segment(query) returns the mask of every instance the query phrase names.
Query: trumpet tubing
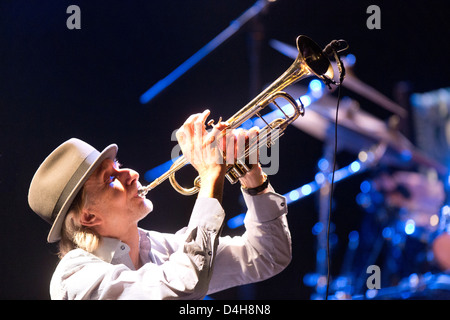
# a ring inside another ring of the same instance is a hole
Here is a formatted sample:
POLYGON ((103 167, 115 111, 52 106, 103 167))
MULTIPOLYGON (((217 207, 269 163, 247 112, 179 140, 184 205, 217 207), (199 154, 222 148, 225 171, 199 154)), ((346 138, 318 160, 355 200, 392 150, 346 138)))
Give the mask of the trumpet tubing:
MULTIPOLYGON (((296 59, 285 72, 263 91, 226 121, 229 125, 225 130, 235 129, 242 125, 247 120, 256 115, 262 118, 259 113, 263 109, 271 103, 272 103, 282 112, 285 117, 276 119, 269 123, 266 122, 267 126, 261 129, 258 136, 258 140, 253 143, 249 143, 249 148, 244 152, 245 156, 258 150, 258 145, 270 147, 274 140, 273 133, 277 132, 275 139, 279 138, 288 125, 304 114, 304 108, 300 101, 296 100, 282 90, 288 86, 302 79, 312 75, 316 76, 327 84, 333 77, 333 69, 329 60, 320 47, 312 40, 308 37, 302 35, 297 37, 296 42, 299 53, 296 59), (287 115, 275 101, 280 98, 287 101, 294 109, 294 115, 287 115)), ((191 195, 197 193, 200 187, 201 182, 198 176, 195 180, 193 187, 188 189, 183 187, 176 181, 175 173, 189 162, 183 155, 174 162, 169 170, 146 187, 142 187, 139 191, 140 195, 144 195, 150 190, 154 188, 168 178, 175 190, 184 195, 191 195)), ((226 177, 231 183, 235 183, 250 170, 250 166, 246 165, 244 158, 238 158, 237 161, 228 167, 226 177)))

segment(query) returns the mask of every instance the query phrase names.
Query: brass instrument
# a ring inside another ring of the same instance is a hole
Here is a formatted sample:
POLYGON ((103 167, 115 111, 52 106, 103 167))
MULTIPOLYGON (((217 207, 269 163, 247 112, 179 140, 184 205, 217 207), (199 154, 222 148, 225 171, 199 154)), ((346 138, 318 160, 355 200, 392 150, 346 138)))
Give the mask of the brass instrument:
MULTIPOLYGON (((266 144, 269 148, 274 140, 281 136, 286 127, 306 112, 300 100, 297 101, 288 94, 281 90, 303 78, 314 75, 321 79, 328 85, 333 80, 333 68, 328 58, 317 44, 307 36, 301 35, 296 38, 297 48, 299 52, 297 57, 290 67, 277 79, 263 91, 239 111, 226 121, 229 125, 225 130, 230 130, 235 129, 242 125, 245 121, 256 115, 265 121, 258 113, 272 102, 282 112, 285 117, 276 119, 269 123, 266 122, 267 126, 260 130, 257 141, 252 141, 244 152, 246 156, 258 150, 258 145, 266 144), (281 109, 275 101, 279 98, 286 100, 294 109, 294 114, 289 116, 281 109)), ((198 176, 195 180, 193 187, 188 189, 181 186, 175 179, 175 173, 189 162, 183 155, 173 163, 170 169, 147 186, 139 188, 139 194, 144 197, 148 191, 153 189, 168 178, 175 190, 184 195, 192 195, 198 192, 200 185, 200 180, 198 176)), ((251 168, 245 164, 245 159, 240 158, 235 163, 228 166, 226 176, 231 183, 236 183, 238 179, 247 173, 251 168)))

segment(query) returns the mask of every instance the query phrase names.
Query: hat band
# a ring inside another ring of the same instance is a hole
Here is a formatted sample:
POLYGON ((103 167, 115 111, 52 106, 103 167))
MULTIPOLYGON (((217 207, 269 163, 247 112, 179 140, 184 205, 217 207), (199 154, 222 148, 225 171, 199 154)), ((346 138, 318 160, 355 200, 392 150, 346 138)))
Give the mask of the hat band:
POLYGON ((68 197, 79 182, 83 176, 98 157, 100 153, 96 149, 87 156, 74 173, 64 188, 59 197, 56 203, 51 216, 52 221, 54 221, 62 207, 66 201, 68 197))

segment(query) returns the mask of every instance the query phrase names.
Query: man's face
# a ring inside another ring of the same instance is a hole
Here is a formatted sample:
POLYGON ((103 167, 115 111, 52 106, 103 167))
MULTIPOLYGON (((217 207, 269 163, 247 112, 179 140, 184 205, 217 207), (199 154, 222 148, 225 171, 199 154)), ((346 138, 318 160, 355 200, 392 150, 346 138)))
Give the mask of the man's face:
POLYGON ((138 189, 141 185, 138 180, 139 174, 133 170, 120 168, 118 162, 106 158, 85 183, 85 189, 87 197, 87 210, 101 219, 102 223, 101 228, 101 234, 104 236, 116 237, 120 238, 122 233, 126 233, 129 228, 136 228, 138 222, 146 216, 153 208, 151 201, 138 195, 138 189))

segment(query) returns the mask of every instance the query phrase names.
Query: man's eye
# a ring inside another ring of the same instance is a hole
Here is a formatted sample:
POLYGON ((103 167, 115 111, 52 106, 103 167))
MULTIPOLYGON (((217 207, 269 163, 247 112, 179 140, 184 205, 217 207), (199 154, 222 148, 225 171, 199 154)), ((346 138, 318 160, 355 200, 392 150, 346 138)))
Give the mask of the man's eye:
POLYGON ((115 181, 116 179, 116 177, 114 176, 110 176, 108 182, 109 183, 111 183, 115 181))

